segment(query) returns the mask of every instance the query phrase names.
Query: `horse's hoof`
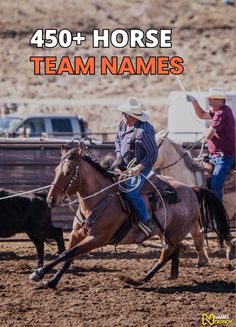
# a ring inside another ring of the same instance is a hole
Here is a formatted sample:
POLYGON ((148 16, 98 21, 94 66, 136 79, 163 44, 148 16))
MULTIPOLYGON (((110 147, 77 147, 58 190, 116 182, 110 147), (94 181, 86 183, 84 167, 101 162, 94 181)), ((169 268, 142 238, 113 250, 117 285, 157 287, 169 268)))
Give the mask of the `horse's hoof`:
POLYGON ((234 248, 232 246, 231 248, 227 248, 226 253, 226 257, 228 260, 232 260, 236 258, 236 256, 235 245, 234 248))
POLYGON ((234 266, 230 263, 229 262, 226 266, 226 267, 229 271, 233 271, 234 270, 234 266))
POLYGON ((43 268, 39 268, 35 270, 35 273, 34 271, 31 275, 30 273, 29 279, 33 281, 38 282, 43 279, 44 275, 44 271, 43 268))
POLYGON ((123 283, 124 281, 124 288, 127 288, 133 286, 140 286, 146 282, 143 280, 135 280, 123 275, 120 275, 119 278, 123 283))
POLYGON ((136 280, 129 278, 128 277, 125 281, 126 285, 129 285, 137 287, 142 285, 146 282, 143 280, 136 280))
POLYGON ((40 268, 43 268, 43 263, 41 264, 42 263, 38 263, 36 267, 36 270, 40 268))
POLYGON ((165 280, 177 280, 178 279, 178 275, 171 275, 165 280))
POLYGON ((52 289, 56 289, 56 285, 53 283, 49 281, 46 281, 42 282, 43 287, 46 289, 51 288, 52 289))
POLYGON ((208 262, 200 262, 195 265, 196 268, 200 268, 208 266, 208 262))

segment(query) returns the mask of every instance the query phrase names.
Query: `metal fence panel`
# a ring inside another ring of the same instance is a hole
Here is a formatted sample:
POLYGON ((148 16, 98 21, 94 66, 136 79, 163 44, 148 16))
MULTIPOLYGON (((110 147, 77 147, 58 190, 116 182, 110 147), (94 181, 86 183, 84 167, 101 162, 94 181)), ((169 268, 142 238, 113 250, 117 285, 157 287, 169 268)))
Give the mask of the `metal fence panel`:
MULTIPOLYGON (((60 160, 60 150, 61 142, 39 141, 14 141, 2 140, 0 143, 0 187, 16 191, 26 191, 50 184, 54 177, 54 170, 60 160)), ((52 210, 53 216, 53 221, 56 226, 60 226, 66 229, 70 229, 72 225, 73 215, 72 211, 69 208, 65 207, 63 208, 56 208, 52 210)), ((113 143, 105 143, 107 144, 93 145, 88 145, 87 151, 91 153, 95 156, 101 157, 109 152, 114 154, 114 147, 113 143)))

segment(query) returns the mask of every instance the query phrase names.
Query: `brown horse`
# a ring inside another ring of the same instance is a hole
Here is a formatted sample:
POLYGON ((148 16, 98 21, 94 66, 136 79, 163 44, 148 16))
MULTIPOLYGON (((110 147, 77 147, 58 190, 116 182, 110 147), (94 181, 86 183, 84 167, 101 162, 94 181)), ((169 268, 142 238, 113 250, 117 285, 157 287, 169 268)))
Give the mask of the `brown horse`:
MULTIPOLYGON (((43 283, 45 287, 55 288, 62 275, 69 267, 73 259, 81 254, 87 253, 92 250, 109 244, 128 216, 117 193, 119 187, 113 184, 110 174, 97 163, 84 153, 82 147, 78 146, 65 153, 55 171, 55 177, 47 197, 48 204, 52 207, 60 206, 66 194, 70 196, 77 194, 79 200, 81 216, 85 219, 85 223, 71 234, 69 242, 69 249, 62 254, 56 259, 38 269, 29 276, 32 281, 39 281, 58 264, 63 262, 62 266, 51 280, 43 283)), ((174 204, 157 205, 155 216, 158 217, 158 221, 153 217, 149 226, 152 230, 152 235, 158 234, 162 242, 162 248, 161 255, 158 261, 144 277, 141 282, 146 282, 162 267, 171 259, 171 278, 177 278, 178 272, 179 245, 199 218, 206 229, 209 224, 214 227, 221 242, 224 241, 229 242, 230 236, 226 213, 223 206, 213 193, 203 188, 193 188, 166 176, 166 180, 177 190, 177 200, 174 204), (214 218, 214 224, 210 217, 209 212, 214 218)), ((118 244, 130 244, 143 242, 148 237, 133 224, 131 228, 118 244)), ((151 179, 155 184, 155 176, 151 179)), ((145 191, 145 184, 143 190, 145 191)))

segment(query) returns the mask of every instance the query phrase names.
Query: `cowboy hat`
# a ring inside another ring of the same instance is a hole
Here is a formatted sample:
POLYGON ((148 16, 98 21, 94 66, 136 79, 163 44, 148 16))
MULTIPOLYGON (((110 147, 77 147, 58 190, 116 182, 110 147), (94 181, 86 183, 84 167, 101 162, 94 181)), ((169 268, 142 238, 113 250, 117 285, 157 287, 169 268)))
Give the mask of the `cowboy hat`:
POLYGON ((209 92, 207 97, 213 99, 226 99, 224 100, 228 99, 228 98, 224 89, 220 88, 211 88, 210 87, 209 92))
POLYGON ((124 104, 121 105, 116 109, 122 112, 126 113, 131 116, 143 122, 144 122, 148 121, 149 117, 147 113, 147 112, 144 111, 144 107, 142 103, 138 99, 134 97, 130 97, 124 104))

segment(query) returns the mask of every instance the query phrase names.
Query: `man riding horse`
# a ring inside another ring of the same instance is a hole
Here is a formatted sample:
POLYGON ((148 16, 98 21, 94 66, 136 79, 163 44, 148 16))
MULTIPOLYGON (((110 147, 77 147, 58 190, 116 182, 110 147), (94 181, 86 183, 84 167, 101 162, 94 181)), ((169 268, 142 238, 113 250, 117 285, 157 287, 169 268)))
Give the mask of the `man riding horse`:
POLYGON ((115 142, 116 150, 116 160, 110 169, 120 168, 122 170, 126 170, 128 167, 128 173, 133 177, 125 183, 125 195, 128 201, 135 211, 138 221, 138 225, 143 232, 148 236, 152 233, 148 225, 150 219, 147 207, 140 191, 156 160, 158 155, 158 149, 155 137, 155 132, 153 126, 148 121, 148 116, 142 104, 138 99, 131 97, 128 101, 116 109, 122 112, 123 118, 119 125, 119 130, 115 142))
POLYGON ((205 139, 208 143, 208 148, 210 155, 210 161, 214 166, 214 170, 211 179, 210 187, 220 200, 222 200, 222 190, 224 181, 235 160, 236 154, 235 129, 235 121, 231 109, 225 104, 227 97, 223 89, 211 88, 208 97, 210 109, 209 113, 203 110, 196 99, 192 96, 187 95, 187 101, 192 103, 198 117, 201 119, 211 120, 210 125, 205 134, 205 139))

